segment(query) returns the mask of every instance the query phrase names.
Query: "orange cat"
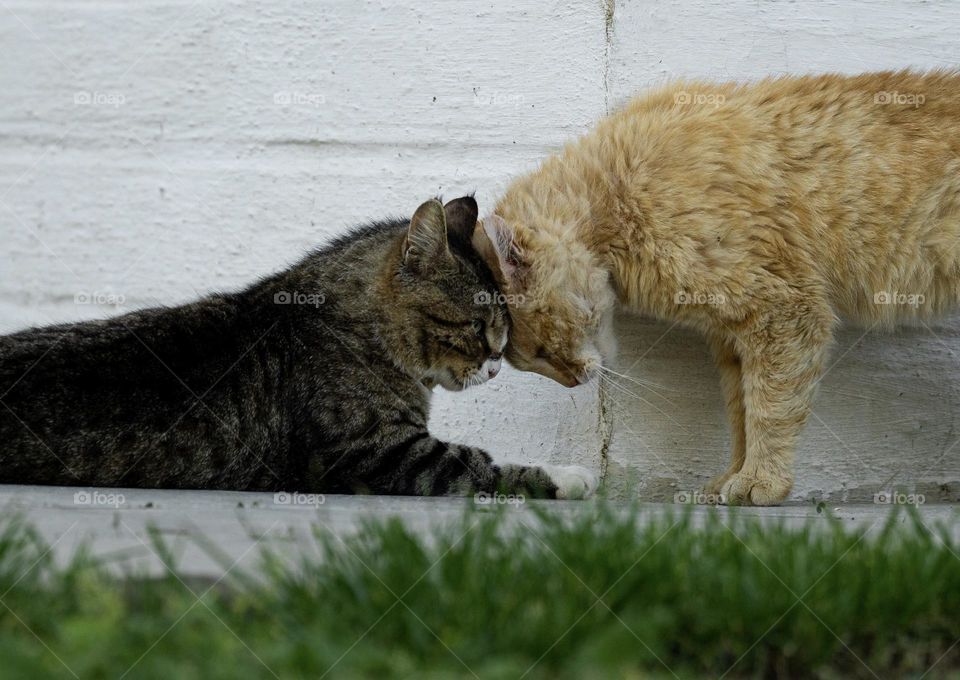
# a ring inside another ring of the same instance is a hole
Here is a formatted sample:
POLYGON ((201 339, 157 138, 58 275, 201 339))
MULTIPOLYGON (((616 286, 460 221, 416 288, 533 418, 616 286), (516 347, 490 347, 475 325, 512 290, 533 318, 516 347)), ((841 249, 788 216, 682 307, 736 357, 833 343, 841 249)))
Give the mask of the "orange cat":
POLYGON ((680 82, 633 101, 530 174, 515 180, 473 237, 512 303, 513 329, 506 356, 518 368, 535 371, 570 386, 590 380, 614 350, 610 319, 615 305, 663 319, 678 320, 705 333, 718 362, 732 433, 732 460, 728 470, 708 484, 707 492, 724 494, 728 503, 777 504, 789 494, 793 479, 793 454, 839 318, 883 327, 945 313, 960 303, 960 73, 940 71, 930 73, 888 72, 849 77, 834 75, 777 78, 747 85, 680 82))

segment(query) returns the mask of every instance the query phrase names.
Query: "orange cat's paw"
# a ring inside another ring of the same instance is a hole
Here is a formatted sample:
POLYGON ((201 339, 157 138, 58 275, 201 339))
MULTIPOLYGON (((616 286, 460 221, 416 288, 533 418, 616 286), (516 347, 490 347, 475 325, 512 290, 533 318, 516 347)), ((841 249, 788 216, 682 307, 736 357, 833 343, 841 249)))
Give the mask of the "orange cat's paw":
POLYGON ((746 473, 741 471, 730 476, 723 485, 720 492, 723 496, 726 503, 730 505, 747 505, 762 506, 777 505, 787 497, 792 486, 792 479, 746 473))
POLYGON ((735 470, 727 470, 726 472, 712 479, 704 485, 703 492, 708 495, 719 496, 723 493, 723 489, 727 482, 737 471, 735 470))

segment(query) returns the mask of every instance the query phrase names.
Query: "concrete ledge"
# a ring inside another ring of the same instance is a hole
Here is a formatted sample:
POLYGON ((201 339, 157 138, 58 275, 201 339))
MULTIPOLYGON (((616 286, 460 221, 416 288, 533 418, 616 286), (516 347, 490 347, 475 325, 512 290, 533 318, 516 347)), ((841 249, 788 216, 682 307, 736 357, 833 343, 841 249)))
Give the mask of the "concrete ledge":
MULTIPOLYGON (((0 510, 5 517, 21 516, 51 545, 55 560, 64 564, 82 545, 119 573, 162 575, 167 571, 152 542, 151 529, 168 545, 177 559, 178 571, 184 576, 217 578, 238 568, 255 575, 262 550, 269 550, 294 566, 302 556, 319 555, 316 532, 328 532, 341 537, 354 533, 364 522, 396 517, 421 536, 429 537, 444 527, 459 526, 467 510, 482 509, 471 516, 479 522, 492 516, 491 506, 476 506, 472 499, 351 496, 326 496, 321 503, 308 504, 308 498, 276 502, 273 494, 232 492, 114 489, 93 490, 63 487, 0 486, 0 510)), ((800 527, 808 523, 827 529, 831 515, 850 527, 879 528, 890 511, 890 506, 856 505, 823 508, 821 513, 811 504, 771 508, 737 508, 732 513, 800 527)), ((571 517, 591 510, 597 501, 532 501, 520 506, 507 506, 507 522, 536 527, 535 507, 571 517)), ((695 522, 702 522, 713 513, 729 519, 729 509, 662 504, 640 505, 641 519, 653 519, 669 513, 693 512, 695 522)), ((945 505, 929 505, 919 508, 921 520, 929 527, 940 521, 950 525, 954 536, 960 536, 957 507, 945 505)), ((625 513, 631 506, 620 506, 625 513)))

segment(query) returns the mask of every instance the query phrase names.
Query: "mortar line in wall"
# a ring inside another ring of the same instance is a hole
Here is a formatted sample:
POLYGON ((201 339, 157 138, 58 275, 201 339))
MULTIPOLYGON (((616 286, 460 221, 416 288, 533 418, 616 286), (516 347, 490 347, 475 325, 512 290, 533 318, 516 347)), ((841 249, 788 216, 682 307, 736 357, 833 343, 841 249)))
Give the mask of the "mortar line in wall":
POLYGON ((601 379, 598 384, 598 432, 600 436, 600 459, 599 484, 602 488, 606 481, 609 464, 609 449, 612 437, 613 423, 608 411, 608 401, 609 397, 607 388, 601 379))
POLYGON ((610 81, 612 42, 614 30, 615 11, 616 7, 616 0, 601 0, 604 13, 604 57, 603 72, 604 106, 605 112, 608 116, 611 112, 610 101, 610 81))
MULTIPOLYGON (((598 433, 600 437, 600 460, 599 483, 601 487, 605 485, 609 467, 609 450, 612 438, 613 428, 613 420, 610 413, 612 395, 600 379, 598 393, 598 433)), ((604 93, 604 108, 605 114, 610 115, 610 77, 613 31, 614 33, 615 4, 616 0, 601 0, 604 18, 604 58, 602 78, 604 93)))

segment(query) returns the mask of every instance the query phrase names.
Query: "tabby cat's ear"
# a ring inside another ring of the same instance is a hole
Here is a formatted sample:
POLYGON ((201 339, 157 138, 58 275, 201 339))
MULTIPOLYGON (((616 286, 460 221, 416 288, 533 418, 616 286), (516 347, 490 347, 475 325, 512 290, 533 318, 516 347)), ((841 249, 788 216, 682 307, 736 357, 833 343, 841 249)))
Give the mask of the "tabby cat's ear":
POLYGON ((415 212, 410 221, 410 225, 403 246, 403 259, 405 264, 416 269, 425 268, 441 257, 449 257, 446 220, 443 204, 438 199, 433 199, 422 204, 415 212))
POLYGON ((523 290, 524 280, 529 268, 522 251, 516 241, 512 230, 499 215, 491 214, 476 225, 472 239, 473 246, 493 272, 498 284, 503 288, 511 290, 523 290))
POLYGON ((471 196, 464 196, 447 202, 444 208, 448 233, 456 234, 466 243, 470 243, 478 217, 478 206, 476 200, 471 196))

